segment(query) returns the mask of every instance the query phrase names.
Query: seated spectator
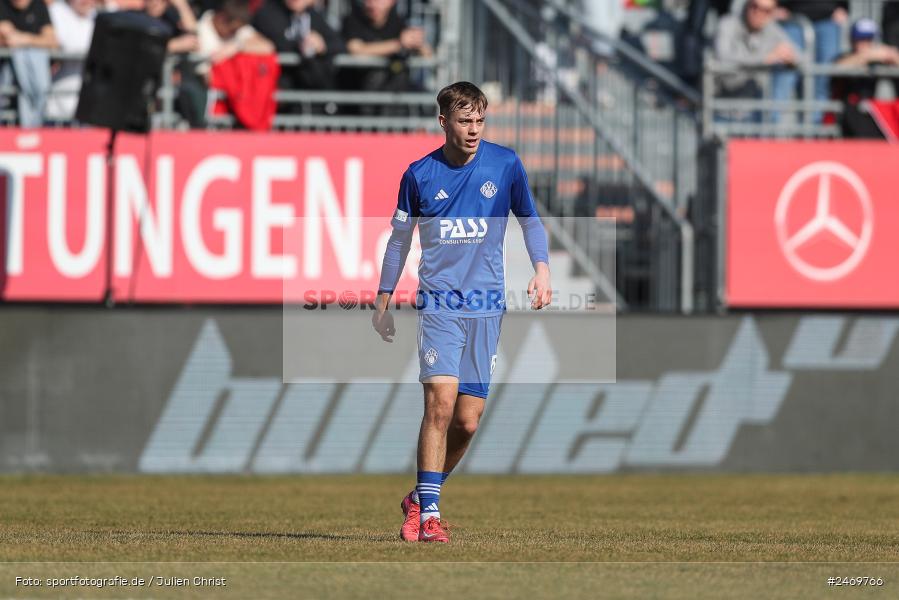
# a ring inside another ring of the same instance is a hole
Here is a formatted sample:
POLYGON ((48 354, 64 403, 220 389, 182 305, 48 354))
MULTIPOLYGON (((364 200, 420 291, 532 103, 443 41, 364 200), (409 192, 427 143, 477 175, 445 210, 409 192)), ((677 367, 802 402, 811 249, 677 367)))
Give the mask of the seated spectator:
POLYGON ((298 54, 300 62, 297 66, 286 66, 282 67, 281 87, 288 89, 334 89, 336 85, 336 73, 333 61, 334 55, 345 52, 343 40, 329 25, 320 12, 314 8, 315 0, 266 0, 254 16, 252 24, 259 32, 273 42, 278 52, 298 54))
MULTIPOLYGON (((883 139, 883 134, 872 116, 866 102, 876 97, 878 77, 865 77, 833 76, 832 81, 833 97, 843 100, 845 104, 840 124, 844 137, 871 138, 883 139)), ((849 52, 837 58, 834 64, 839 66, 860 68, 878 64, 895 66, 899 65, 899 51, 896 47, 876 43, 878 29, 877 25, 872 19, 859 19, 852 27, 850 37, 852 46, 849 52)))
MULTIPOLYGON (((213 64, 225 60, 238 53, 257 54, 269 54, 275 52, 275 48, 271 41, 265 38, 250 25, 251 17, 248 1, 243 0, 224 0, 217 10, 209 10, 202 15, 197 24, 198 53, 206 58, 213 64)), ((200 64, 196 70, 200 73, 209 73, 209 64, 200 64)))
POLYGON ((193 69, 184 70, 177 102, 179 112, 186 116, 192 127, 204 127, 207 109, 208 81, 210 65, 225 61, 239 53, 254 54, 272 54, 275 50, 274 45, 250 25, 251 16, 248 2, 244 0, 223 0, 218 9, 205 11, 197 23, 197 53, 205 59, 193 69))
MULTIPOLYGON (((801 24, 793 18, 798 15, 810 19, 814 32, 814 61, 818 64, 831 64, 840 53, 843 27, 848 22, 847 2, 826 0, 781 0, 777 15, 781 26, 797 49, 801 51, 805 49, 805 41, 801 24)), ((792 97, 795 93, 799 76, 798 72, 791 70, 783 70, 774 75, 775 96, 786 98, 792 97)), ((814 100, 829 100, 829 78, 825 76, 817 76, 814 80, 814 100)), ((823 113, 818 111, 812 114, 812 121, 820 124, 823 113)))
POLYGON ((350 14, 344 19, 342 30, 348 52, 354 55, 365 56, 388 57, 392 59, 389 66, 380 68, 358 69, 347 69, 348 87, 369 91, 405 91, 413 89, 405 59, 411 54, 431 57, 432 51, 426 40, 423 29, 409 26, 396 10, 396 0, 364 0, 362 6, 354 5, 350 14))
POLYGON ((146 0, 145 12, 151 16, 167 23, 175 33, 167 45, 167 52, 172 53, 184 53, 196 51, 198 47, 196 34, 197 28, 197 21, 189 5, 187 0, 146 0))
MULTIPOLYGON (((744 71, 744 67, 787 66, 797 63, 797 53, 787 36, 774 20, 774 14, 777 8, 777 0, 748 0, 740 16, 729 14, 721 18, 715 40, 715 55, 718 60, 733 67, 733 72, 717 76, 717 95, 727 98, 762 98, 763 88, 760 79, 768 74, 762 71, 744 71)), ((747 119, 756 122, 761 121, 760 114, 755 111, 747 119)), ((740 120, 747 120, 745 115, 733 115, 740 120)), ((775 99, 786 99, 775 94, 775 99)))
POLYGON ((9 61, 0 71, 0 85, 9 85, 14 80, 18 88, 18 106, 19 122, 22 127, 36 127, 42 125, 44 112, 51 81, 48 49, 57 48, 57 42, 47 7, 43 0, 0 0, 0 46, 9 48, 13 51, 9 61))
MULTIPOLYGON (((96 14, 96 0, 56 0, 48 8, 50 18, 61 50, 66 53, 86 55, 89 49, 93 33, 96 14)), ((59 62, 53 71, 52 84, 45 112, 47 119, 55 121, 68 121, 74 118, 82 81, 83 59, 66 59, 59 62)))

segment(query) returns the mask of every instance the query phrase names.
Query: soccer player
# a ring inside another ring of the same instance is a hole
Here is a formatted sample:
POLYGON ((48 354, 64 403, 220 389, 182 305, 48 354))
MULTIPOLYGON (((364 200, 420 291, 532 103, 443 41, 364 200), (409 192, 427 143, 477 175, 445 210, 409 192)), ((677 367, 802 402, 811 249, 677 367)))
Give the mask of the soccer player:
POLYGON ((490 379, 496 364, 497 345, 505 306, 504 249, 505 228, 510 211, 518 218, 524 233, 526 248, 536 273, 527 286, 532 308, 539 309, 552 302, 546 233, 536 211, 522 163, 513 150, 482 140, 488 101, 480 89, 465 81, 445 86, 438 94, 439 122, 445 133, 445 145, 410 165, 401 178, 397 208, 391 222, 393 229, 384 257, 373 325, 384 341, 391 342, 396 330, 388 305, 403 268, 410 246, 414 227, 418 224, 422 250, 416 306, 419 312, 418 350, 424 395, 424 414, 419 434, 417 458, 417 487, 401 501, 405 518, 400 537, 407 541, 446 542, 450 540, 439 512, 440 487, 463 456, 477 428, 488 394, 490 379))

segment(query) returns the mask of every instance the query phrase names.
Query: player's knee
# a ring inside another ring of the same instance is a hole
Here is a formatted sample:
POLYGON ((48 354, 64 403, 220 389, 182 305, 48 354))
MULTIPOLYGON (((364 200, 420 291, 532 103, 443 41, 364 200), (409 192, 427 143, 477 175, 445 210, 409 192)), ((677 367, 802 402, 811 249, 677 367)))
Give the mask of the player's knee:
POLYGON ((474 414, 454 419, 453 427, 461 433, 469 437, 474 435, 478 428, 479 422, 479 416, 474 414))

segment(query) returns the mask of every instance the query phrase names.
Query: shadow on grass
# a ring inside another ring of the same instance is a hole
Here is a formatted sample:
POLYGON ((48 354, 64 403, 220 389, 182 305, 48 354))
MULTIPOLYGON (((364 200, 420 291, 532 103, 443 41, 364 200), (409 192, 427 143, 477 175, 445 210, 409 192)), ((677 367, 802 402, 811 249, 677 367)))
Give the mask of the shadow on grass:
POLYGON ((187 538, 200 537, 241 538, 276 539, 316 540, 335 541, 347 541, 358 542, 362 541, 377 542, 392 541, 397 540, 397 536, 386 534, 373 535, 359 534, 346 535, 317 532, 313 531, 301 532, 246 532, 236 531, 171 530, 167 531, 91 531, 90 533, 102 535, 152 537, 183 537, 187 538))

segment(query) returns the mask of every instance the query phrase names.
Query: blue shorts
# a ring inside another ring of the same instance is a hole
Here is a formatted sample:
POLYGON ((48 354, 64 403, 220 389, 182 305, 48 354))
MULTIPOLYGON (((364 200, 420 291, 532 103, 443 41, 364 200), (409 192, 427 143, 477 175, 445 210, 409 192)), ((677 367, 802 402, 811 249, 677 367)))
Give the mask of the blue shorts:
POLYGON ((503 314, 475 317, 465 317, 450 313, 419 313, 419 328, 418 345, 420 368, 420 381, 436 375, 447 375, 459 378, 459 393, 486 398, 489 391, 490 379, 496 364, 498 343, 503 314))

